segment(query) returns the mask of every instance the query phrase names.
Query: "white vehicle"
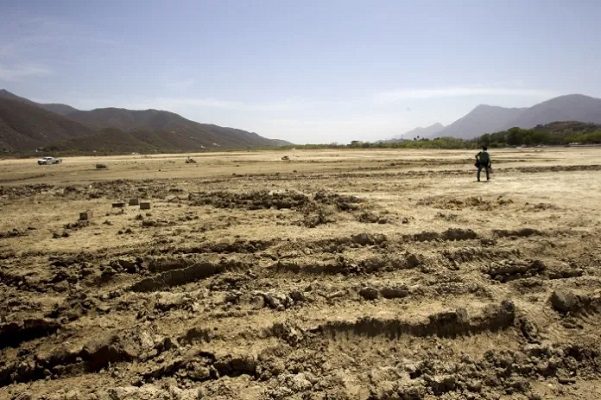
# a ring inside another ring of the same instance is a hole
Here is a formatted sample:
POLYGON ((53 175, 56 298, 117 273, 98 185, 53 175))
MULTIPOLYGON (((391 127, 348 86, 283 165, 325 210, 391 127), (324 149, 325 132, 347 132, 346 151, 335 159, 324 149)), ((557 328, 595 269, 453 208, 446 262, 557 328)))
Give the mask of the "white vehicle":
POLYGON ((50 157, 44 157, 42 158, 37 160, 38 165, 47 165, 58 164, 62 163, 62 159, 58 158, 50 157))

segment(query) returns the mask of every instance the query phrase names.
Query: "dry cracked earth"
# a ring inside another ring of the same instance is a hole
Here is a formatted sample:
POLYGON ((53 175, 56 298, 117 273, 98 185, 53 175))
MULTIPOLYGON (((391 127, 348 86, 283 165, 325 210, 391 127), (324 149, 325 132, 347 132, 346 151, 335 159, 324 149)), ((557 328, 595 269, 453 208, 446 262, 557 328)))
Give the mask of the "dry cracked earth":
POLYGON ((185 163, 185 155, 102 158, 108 169, 94 170, 99 158, 67 158, 61 166, 36 167, 31 160, 0 160, 0 399, 431 399, 596 399, 601 397, 601 149, 574 149, 500 150, 492 153, 495 170, 490 183, 476 183, 470 151, 327 151, 249 152, 193 155, 197 163, 185 163), (149 210, 134 204, 137 198, 151 203, 149 210))

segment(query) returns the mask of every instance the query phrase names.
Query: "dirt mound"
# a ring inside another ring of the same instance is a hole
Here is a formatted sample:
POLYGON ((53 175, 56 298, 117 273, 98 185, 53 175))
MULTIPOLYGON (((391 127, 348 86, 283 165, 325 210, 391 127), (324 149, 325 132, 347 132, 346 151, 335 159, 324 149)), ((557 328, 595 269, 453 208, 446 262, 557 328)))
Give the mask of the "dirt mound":
POLYGON ((411 290, 406 286, 389 286, 380 288, 372 287, 364 287, 359 290, 358 293, 360 296, 367 300, 374 300, 380 297, 387 299, 391 299, 402 298, 409 296, 411 290))
POLYGON ((540 236, 544 234, 540 231, 532 228, 520 228, 522 229, 510 230, 493 230, 493 235, 497 237, 519 237, 540 236))
POLYGON ((484 272, 492 279, 503 283, 519 279, 529 278, 537 276, 547 279, 564 279, 582 276, 584 273, 583 269, 568 264, 554 261, 548 262, 544 262, 541 260, 522 260, 511 258, 491 263, 488 267, 484 268, 484 272))
POLYGON ((336 212, 333 206, 326 205, 315 202, 309 202, 304 206, 302 210, 303 216, 301 220, 296 223, 296 224, 310 228, 314 228, 318 226, 326 224, 330 224, 336 222, 336 212))
POLYGON ((424 231, 416 234, 410 235, 403 235, 403 239, 406 241, 415 241, 419 242, 430 241, 434 241, 438 240, 445 241, 472 240, 478 238, 478 234, 470 229, 450 228, 443 232, 424 231))
POLYGON ((272 208, 277 209, 299 209, 308 204, 310 200, 308 196, 302 193, 291 191, 276 192, 264 191, 256 191, 240 193, 219 191, 221 192, 205 192, 189 193, 190 204, 194 206, 203 205, 209 205, 220 208, 241 208, 251 210, 268 209, 272 208))
POLYGON ((27 231, 20 230, 16 228, 3 232, 0 232, 0 239, 18 237, 27 235, 27 231))
POLYGON ((120 336, 114 335, 97 340, 93 340, 86 344, 80 353, 80 357, 85 361, 87 370, 91 372, 98 371, 112 363, 131 361, 137 357, 136 350, 134 347, 120 336))
POLYGON ((382 224, 386 224, 392 222, 388 216, 377 213, 370 211, 365 211, 356 215, 356 221, 363 223, 382 224))
POLYGON ((313 200, 318 203, 332 205, 336 206, 337 209, 341 211, 353 211, 359 209, 358 204, 362 202, 361 198, 351 195, 344 195, 336 193, 332 193, 323 191, 320 191, 314 194, 313 200))
POLYGON ((517 260, 504 260, 504 261, 492 263, 489 267, 485 269, 485 273, 489 275, 493 279, 500 282, 507 282, 512 280, 535 276, 544 273, 546 270, 546 265, 540 260, 523 261, 517 260))
POLYGON ((39 194, 50 192, 55 189, 55 185, 41 184, 36 184, 32 185, 10 186, 0 185, 0 198, 6 198, 10 200, 33 196, 39 194))
POLYGON ((427 197, 417 201, 417 206, 425 206, 447 210, 453 210, 474 209, 482 211, 488 211, 513 202, 500 196, 496 199, 487 199, 485 198, 472 196, 464 198, 457 198, 439 197, 433 196, 435 197, 427 197))
POLYGON ((597 312, 601 311, 601 297, 597 296, 583 295, 576 294, 568 290, 554 290, 549 298, 552 308, 561 314, 581 314, 591 312, 597 312))

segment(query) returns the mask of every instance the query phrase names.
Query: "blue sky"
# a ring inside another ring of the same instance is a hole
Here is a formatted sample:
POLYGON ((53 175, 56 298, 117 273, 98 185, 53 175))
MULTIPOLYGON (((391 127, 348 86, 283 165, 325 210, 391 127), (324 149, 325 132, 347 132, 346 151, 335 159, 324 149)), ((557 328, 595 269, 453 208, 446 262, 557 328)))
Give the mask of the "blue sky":
POLYGON ((481 103, 506 106, 528 106, 560 94, 581 93, 601 98, 601 1, 499 1, 354 1, 302 0, 226 1, 18 1, 0 0, 0 87, 37 101, 66 103, 82 109, 113 106, 137 109, 153 108, 171 110, 193 120, 254 131, 262 135, 302 143, 324 143, 382 139, 437 122, 450 123, 481 103))

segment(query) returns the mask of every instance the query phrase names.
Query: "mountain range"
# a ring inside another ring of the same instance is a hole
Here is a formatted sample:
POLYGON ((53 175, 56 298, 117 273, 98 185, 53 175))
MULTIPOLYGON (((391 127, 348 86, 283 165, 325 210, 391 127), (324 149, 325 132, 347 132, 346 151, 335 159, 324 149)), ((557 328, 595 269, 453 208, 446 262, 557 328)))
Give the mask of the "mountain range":
POLYGON ((591 97, 579 94, 572 94, 554 98, 526 108, 509 108, 487 105, 479 105, 470 112, 447 126, 436 124, 426 128, 416 128, 396 138, 399 139, 412 139, 418 135, 422 138, 447 137, 453 137, 465 139, 472 139, 486 133, 493 133, 515 127, 527 129, 558 121, 577 121, 587 123, 601 123, 601 99, 591 97))
POLYGON ((255 133, 242 130, 195 122, 171 112, 158 110, 132 110, 117 108, 102 108, 89 111, 82 111, 65 104, 49 104, 37 103, 4 90, 0 90, 0 151, 26 153, 40 149, 65 152, 94 152, 111 153, 134 152, 168 152, 199 151, 207 149, 233 149, 282 146, 290 143, 281 140, 265 138, 255 133))
MULTIPOLYGON (((175 113, 158 110, 131 110, 119 108, 101 108, 88 111, 79 110, 69 105, 54 103, 49 104, 37 103, 4 90, 0 90, 0 151, 16 153, 32 153, 37 150, 70 153, 114 153, 137 152, 149 153, 202 151, 208 149, 235 149, 283 146, 291 143, 281 140, 269 139, 247 131, 191 121, 175 113)), ((414 129, 395 139, 450 137, 472 139, 486 133, 493 133, 515 127, 527 129, 558 121, 575 121, 601 124, 601 99, 578 94, 573 94, 554 98, 527 108, 509 108, 487 105, 479 105, 470 112, 447 126, 438 123, 427 127, 414 129)))

